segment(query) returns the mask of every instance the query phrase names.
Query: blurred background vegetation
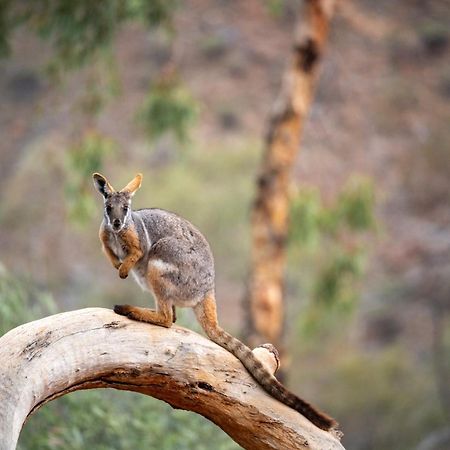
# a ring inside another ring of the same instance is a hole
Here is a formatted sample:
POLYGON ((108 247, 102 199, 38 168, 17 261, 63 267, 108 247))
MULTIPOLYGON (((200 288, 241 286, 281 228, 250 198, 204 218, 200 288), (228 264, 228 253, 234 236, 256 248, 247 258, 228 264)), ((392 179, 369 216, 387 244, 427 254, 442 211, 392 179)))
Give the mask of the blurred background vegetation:
MULTIPOLYGON (((97 235, 102 205, 91 184, 91 172, 103 171, 117 188, 138 171, 144 172, 144 185, 134 201, 135 207, 158 206, 175 211, 197 224, 210 240, 216 259, 219 314, 225 328, 239 335, 238 315, 248 266, 249 242, 248 219, 267 116, 278 91, 290 49, 299 1, 147 0, 106 1, 37 0, 0 3, 1 96, 0 125, 3 136, 0 155, 0 334, 19 324, 59 311, 90 306, 111 306, 132 295, 136 304, 148 305, 149 299, 131 280, 119 281, 101 253, 97 235)), ((446 1, 344 1, 335 19, 316 96, 305 131, 301 154, 295 167, 286 287, 287 316, 285 336, 290 363, 288 386, 337 418, 345 433, 343 444, 350 449, 447 449, 450 445, 438 437, 449 434, 450 406, 450 207, 450 66, 450 4, 446 1)), ((137 394, 99 390, 72 394, 46 405, 25 425, 20 441, 20 449, 180 449, 239 448, 222 431, 202 418, 137 394)), ((180 323, 198 330, 190 312, 181 312, 180 323)))

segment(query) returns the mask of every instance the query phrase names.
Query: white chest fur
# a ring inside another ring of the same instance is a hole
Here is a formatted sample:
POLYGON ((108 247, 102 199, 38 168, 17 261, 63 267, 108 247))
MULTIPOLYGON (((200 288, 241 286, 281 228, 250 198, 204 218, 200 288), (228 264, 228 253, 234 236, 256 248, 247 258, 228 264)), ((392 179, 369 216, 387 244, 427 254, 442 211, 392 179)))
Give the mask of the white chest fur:
POLYGON ((133 277, 142 290, 152 292, 151 287, 148 281, 146 276, 142 271, 137 268, 132 268, 131 273, 133 277))
POLYGON ((127 253, 126 252, 125 247, 121 239, 117 234, 111 233, 109 237, 109 244, 110 248, 119 259, 121 262, 125 258, 127 253))

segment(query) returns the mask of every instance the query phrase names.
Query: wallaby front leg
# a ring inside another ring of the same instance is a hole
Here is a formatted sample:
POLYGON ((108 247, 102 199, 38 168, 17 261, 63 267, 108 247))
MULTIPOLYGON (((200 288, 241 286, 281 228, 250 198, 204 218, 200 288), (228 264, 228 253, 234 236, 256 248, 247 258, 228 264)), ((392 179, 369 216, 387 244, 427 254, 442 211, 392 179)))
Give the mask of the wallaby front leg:
POLYGON ((102 229, 101 228, 99 235, 100 239, 102 243, 102 248, 104 252, 112 264, 115 269, 119 269, 121 263, 119 259, 117 257, 112 251, 109 246, 108 237, 106 232, 102 229))
POLYGON ((127 278, 130 271, 134 266, 138 260, 142 257, 142 252, 139 250, 128 254, 126 258, 123 261, 119 268, 119 274, 120 278, 124 279, 127 278))
POLYGON ((133 228, 128 229, 120 236, 126 250, 127 254, 119 268, 119 275, 121 279, 127 278, 129 272, 139 260, 143 255, 140 244, 139 237, 136 231, 133 226, 133 228))

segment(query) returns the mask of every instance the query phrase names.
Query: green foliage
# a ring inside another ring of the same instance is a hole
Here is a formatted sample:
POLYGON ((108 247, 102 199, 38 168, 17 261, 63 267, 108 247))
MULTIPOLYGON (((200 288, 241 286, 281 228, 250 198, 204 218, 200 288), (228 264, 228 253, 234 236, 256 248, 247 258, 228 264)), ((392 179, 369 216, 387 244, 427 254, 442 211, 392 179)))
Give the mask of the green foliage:
POLYGON ((321 237, 334 237, 338 234, 350 231, 355 232, 361 232, 371 230, 375 228, 374 206, 375 200, 373 183, 367 179, 359 177, 352 177, 339 195, 334 205, 326 206, 322 200, 317 189, 303 189, 293 198, 291 206, 291 220, 290 239, 292 243, 310 248, 314 248, 319 244, 321 237))
POLYGON ((364 231, 373 229, 375 225, 374 210, 375 200, 373 183, 369 180, 364 178, 357 177, 351 179, 345 187, 338 200, 337 209, 336 214, 342 218, 343 223, 347 225, 351 231, 364 231))
MULTIPOLYGON (((214 441, 214 448, 221 450, 228 450, 240 448, 227 435, 214 425, 196 414, 189 412, 172 410, 168 405, 154 399, 137 394, 102 390, 81 392, 71 394, 46 405, 30 418, 21 433, 18 450, 83 450, 87 449, 104 450, 122 450, 152 448, 167 450, 191 449, 208 450, 214 441)), ((11 276, 0 265, 0 335, 21 324, 56 312, 55 304, 49 294, 38 290, 30 284, 11 276)))
POLYGON ((306 310, 302 311, 301 328, 303 334, 311 336, 321 330, 330 330, 336 314, 341 315, 350 312, 355 302, 358 282, 363 273, 364 254, 361 243, 367 231, 375 229, 374 207, 375 203, 373 184, 367 179, 356 177, 350 179, 332 205, 325 205, 317 189, 304 189, 292 200, 290 239, 297 262, 307 266, 302 279, 306 293, 310 300, 306 310))
POLYGON ((360 252, 341 251, 336 254, 331 256, 317 276, 313 292, 313 297, 315 301, 326 307, 331 307, 338 304, 349 304, 354 296, 354 289, 355 282, 362 273, 362 256, 360 252))
POLYGON ((34 25, 40 37, 53 43, 56 55, 55 64, 63 64, 65 68, 72 69, 84 64, 93 54, 109 46, 120 22, 125 19, 127 13, 126 8, 126 3, 116 0, 108 1, 107 5, 103 2, 94 2, 87 0, 72 1, 37 0, 30 3, 30 7, 25 13, 26 20, 34 25))
POLYGON ((198 115, 198 106, 188 90, 177 80, 173 79, 169 80, 165 79, 152 85, 147 95, 138 117, 139 122, 143 127, 147 135, 150 140, 155 140, 169 132, 173 132, 178 142, 181 143, 186 142, 188 138, 188 129, 195 121, 198 115))
POLYGON ((20 25, 25 25, 34 30, 44 40, 51 42, 55 53, 53 64, 56 70, 64 69, 68 70, 82 66, 109 48, 120 27, 124 22, 132 20, 139 20, 149 27, 169 24, 172 11, 177 4, 176 0, 165 1, 161 0, 104 0, 100 2, 93 2, 89 0, 34 0, 30 2, 14 2, 10 1, 2 2, 0 8, 0 49, 4 55, 9 49, 9 40, 12 30, 20 25))
POLYGON ((292 199, 291 206, 291 216, 290 241, 298 244, 302 246, 315 247, 319 241, 322 216, 324 215, 324 209, 321 203, 320 195, 317 189, 303 189, 292 199))
POLYGON ((93 131, 86 134, 81 142, 68 150, 66 157, 66 166, 67 180, 65 190, 67 205, 69 216, 74 223, 83 224, 86 220, 90 218, 96 209, 96 204, 92 189, 92 172, 101 171, 105 159, 114 153, 115 147, 112 141, 93 131))
POLYGON ((129 14, 130 18, 137 18, 142 20, 149 26, 154 26, 163 25, 169 27, 171 26, 171 16, 173 11, 179 3, 179 0, 128 0, 129 14))
MULTIPOLYGON (((119 92, 119 81, 112 49, 112 43, 122 24, 128 21, 139 21, 149 28, 163 26, 170 31, 171 15, 178 4, 178 0, 106 0, 99 2, 93 2, 89 0, 34 0, 30 2, 13 2, 8 0, 0 2, 0 56, 9 54, 9 41, 12 31, 19 26, 25 26, 36 33, 43 40, 50 43, 53 49, 52 58, 48 65, 49 73, 58 78, 63 72, 80 68, 90 64, 89 70, 88 85, 81 102, 82 110, 89 115, 97 114, 110 96, 119 92)), ((173 132, 179 143, 186 141, 189 127, 197 116, 197 107, 189 92, 177 81, 172 79, 154 84, 149 91, 139 115, 139 119, 148 136, 153 140, 169 132, 173 132)), ((81 200, 77 203, 83 212, 90 206, 81 200)))
POLYGON ((337 330, 337 328, 353 309, 357 298, 357 291, 358 283, 363 272, 364 253, 360 250, 352 252, 337 245, 334 251, 327 255, 324 262, 319 262, 311 275, 312 285, 308 293, 310 300, 308 305, 301 315, 299 322, 299 331, 302 337, 313 337, 324 333, 329 334, 337 330))
POLYGON ((230 450, 240 448, 225 433, 205 419, 191 412, 174 410, 162 402, 152 398, 129 392, 121 392, 101 390, 73 393, 46 405, 29 420, 23 430, 19 442, 18 450, 83 450, 87 449, 104 450, 154 449, 168 450, 191 449, 206 450, 211 448, 211 442, 214 442, 214 448, 221 450, 230 450))

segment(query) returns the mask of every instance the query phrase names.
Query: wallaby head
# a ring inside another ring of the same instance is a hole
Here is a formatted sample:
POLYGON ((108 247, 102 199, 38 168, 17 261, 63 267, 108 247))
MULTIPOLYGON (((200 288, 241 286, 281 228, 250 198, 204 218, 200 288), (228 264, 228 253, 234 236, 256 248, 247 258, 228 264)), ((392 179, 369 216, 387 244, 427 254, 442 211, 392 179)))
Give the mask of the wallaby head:
POLYGON ((129 182, 122 190, 116 191, 104 176, 98 173, 93 174, 94 185, 104 198, 104 216, 106 225, 110 227, 113 231, 118 232, 122 230, 127 224, 131 215, 131 199, 136 191, 140 188, 142 179, 142 174, 137 174, 134 179, 129 182))

